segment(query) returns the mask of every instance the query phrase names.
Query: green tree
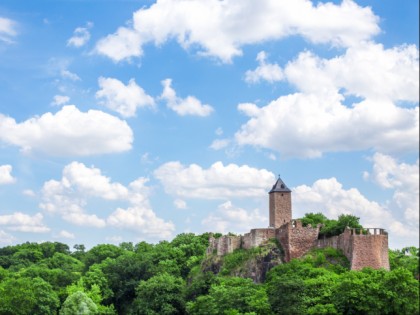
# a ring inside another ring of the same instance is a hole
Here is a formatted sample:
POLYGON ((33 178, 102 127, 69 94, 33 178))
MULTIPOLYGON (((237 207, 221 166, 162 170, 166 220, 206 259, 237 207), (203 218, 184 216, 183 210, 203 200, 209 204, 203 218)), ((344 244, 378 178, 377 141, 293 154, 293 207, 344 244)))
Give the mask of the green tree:
POLYGON ((328 221, 328 219, 324 214, 320 213, 306 213, 305 215, 301 220, 303 226, 306 226, 310 224, 312 227, 316 227, 319 224, 325 224, 326 221, 328 221))
POLYGON ((85 263, 85 270, 86 270, 92 265, 96 263, 99 263, 108 258, 116 258, 124 253, 123 249, 117 246, 109 244, 99 244, 94 247, 87 252, 86 253, 83 258, 83 262, 85 263))
POLYGON ((54 314, 59 306, 59 300, 56 293, 53 290, 50 284, 49 284, 39 277, 35 278, 30 278, 23 277, 19 278, 8 278, 0 283, 0 314, 7 315, 24 315, 31 314, 35 315, 54 314))
POLYGON ((185 314, 185 302, 184 295, 185 283, 181 278, 165 273, 161 273, 145 281, 141 281, 136 290, 136 295, 131 312, 132 314, 159 315, 166 315, 185 314))
POLYGON ((389 250, 389 254, 390 266, 391 270, 399 268, 404 268, 408 270, 412 273, 415 278, 419 280, 419 248, 413 247, 406 247, 399 250, 389 250))
POLYGON ((208 315, 239 314, 261 314, 259 315, 271 314, 271 310, 267 295, 264 286, 253 283, 251 279, 247 279, 234 277, 228 278, 219 278, 211 287, 207 295, 200 296, 194 301, 187 303, 187 309, 189 314, 199 315, 210 314, 208 315))
POLYGON ((63 304, 60 310, 60 315, 89 315, 98 314, 98 308, 96 304, 85 293, 80 291, 77 291, 68 296, 68 297, 63 304))

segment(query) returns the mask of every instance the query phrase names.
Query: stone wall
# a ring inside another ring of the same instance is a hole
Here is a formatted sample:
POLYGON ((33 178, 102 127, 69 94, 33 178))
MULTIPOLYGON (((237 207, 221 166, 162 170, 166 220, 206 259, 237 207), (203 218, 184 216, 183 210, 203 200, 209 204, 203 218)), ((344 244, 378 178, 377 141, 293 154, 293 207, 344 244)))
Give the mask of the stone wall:
POLYGON ((241 248, 248 249, 259 246, 271 238, 277 238, 284 250, 285 257, 285 261, 288 262, 292 259, 301 257, 307 253, 311 248, 319 248, 332 247, 341 250, 345 256, 349 259, 351 270, 359 270, 365 267, 371 267, 376 269, 383 268, 389 271, 388 242, 388 235, 385 230, 377 228, 365 229, 361 230, 348 228, 340 235, 322 239, 318 239, 319 227, 303 226, 300 220, 293 220, 277 229, 271 228, 266 228, 254 229, 242 236, 224 235, 217 239, 212 236, 209 239, 209 246, 207 250, 207 254, 211 254, 215 253, 220 256, 231 253, 236 249, 241 248))
MULTIPOLYGON (((351 270, 359 270, 365 267, 370 267, 376 269, 383 268, 389 271, 390 267, 389 265, 388 248, 388 236, 386 232, 382 229, 370 229, 367 231, 375 230, 375 232, 367 235, 362 234, 352 234, 352 249, 351 270)), ((355 230, 353 230, 353 233, 358 232, 355 230)))
POLYGON ((259 246, 265 242, 266 242, 271 238, 275 238, 275 229, 273 228, 261 228, 257 229, 253 229, 248 233, 245 234, 242 238, 242 248, 247 249, 259 246))
POLYGON ((269 194, 269 223, 270 227, 279 228, 284 224, 292 220, 291 192, 273 192, 269 194))
POLYGON ((276 237, 282 246, 284 250, 285 254, 285 261, 288 262, 292 259, 301 257, 305 254, 316 245, 317 240, 319 231, 319 227, 313 227, 309 225, 303 228, 301 220, 293 220, 290 222, 285 224, 276 230, 276 237))
POLYGON ((219 238, 215 238, 212 236, 210 236, 209 241, 209 246, 207 249, 207 254, 211 254, 215 252, 217 255, 222 256, 232 252, 236 249, 241 248, 242 236, 224 235, 220 237, 219 238))
POLYGON ((374 228, 362 229, 364 230, 347 228, 342 234, 328 238, 318 240, 316 246, 319 248, 331 247, 342 250, 343 254, 349 259, 351 270, 359 270, 365 267, 370 267, 376 269, 383 268, 387 270, 390 270, 388 252, 388 235, 384 229, 374 228))

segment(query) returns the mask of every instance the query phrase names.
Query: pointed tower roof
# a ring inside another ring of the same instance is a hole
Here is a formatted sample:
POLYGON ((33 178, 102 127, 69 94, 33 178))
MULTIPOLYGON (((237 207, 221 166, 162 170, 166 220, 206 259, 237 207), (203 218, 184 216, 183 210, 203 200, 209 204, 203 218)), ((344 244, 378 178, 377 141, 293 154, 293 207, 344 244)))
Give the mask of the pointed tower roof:
POLYGON ((274 185, 273 186, 269 193, 280 192, 291 192, 291 191, 285 184, 280 177, 280 174, 278 178, 278 179, 274 185))

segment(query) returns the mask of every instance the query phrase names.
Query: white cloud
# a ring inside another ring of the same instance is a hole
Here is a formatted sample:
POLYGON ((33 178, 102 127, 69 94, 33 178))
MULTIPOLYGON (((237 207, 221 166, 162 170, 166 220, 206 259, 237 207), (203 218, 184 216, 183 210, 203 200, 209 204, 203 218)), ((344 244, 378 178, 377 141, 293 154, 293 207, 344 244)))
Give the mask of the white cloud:
POLYGON ((0 230, 0 244, 9 244, 13 243, 16 239, 13 235, 9 234, 2 230, 0 230))
POLYGON ((283 80, 283 75, 282 70, 278 64, 274 64, 266 63, 267 54, 263 51, 262 51, 258 53, 256 60, 258 61, 259 65, 255 70, 250 70, 246 71, 245 76, 245 81, 249 83, 257 83, 263 80, 270 82, 268 83, 272 83, 283 80))
POLYGON ((177 209, 187 209, 187 204, 184 200, 180 199, 176 199, 175 201, 174 199, 174 204, 177 209))
POLYGON ((8 229, 14 231, 27 232, 38 233, 42 233, 50 231, 48 227, 44 225, 43 220, 43 215, 40 213, 38 213, 33 216, 19 212, 14 213, 9 215, 0 215, 0 225, 4 226, 8 229))
POLYGON ((393 202, 388 206, 402 211, 407 222, 414 222, 418 223, 419 219, 419 160, 414 164, 400 163, 390 156, 379 153, 375 153, 373 157, 373 170, 370 176, 375 183, 384 188, 390 189, 394 189, 393 202))
POLYGON ((144 107, 153 107, 154 103, 153 97, 147 95, 143 89, 132 79, 125 85, 117 79, 100 77, 98 82, 101 89, 97 91, 95 96, 99 100, 99 104, 117 112, 124 117, 130 117, 135 116, 137 108, 144 107))
POLYGON ((51 101, 51 105, 55 106, 59 106, 63 105, 68 104, 69 100, 70 102, 70 97, 62 95, 55 95, 52 102, 51 101))
POLYGON ((10 184, 15 182, 17 180, 12 176, 11 171, 12 173, 12 166, 10 165, 0 165, 0 185, 5 184, 10 184))
POLYGON ((258 197, 266 195, 267 190, 273 183, 275 179, 274 175, 270 172, 264 169, 258 169, 250 167, 246 165, 240 166, 233 164, 224 166, 222 162, 217 162, 212 165, 208 169, 204 169, 200 166, 196 164, 185 166, 177 162, 169 162, 164 164, 154 171, 154 176, 160 180, 166 192, 175 196, 187 198, 214 199, 225 199, 233 197, 258 197))
POLYGON ((65 230, 61 230, 58 234, 57 237, 59 238, 70 239, 74 239, 75 237, 76 236, 72 233, 65 230))
POLYGON ((239 104, 238 109, 250 118, 234 136, 239 144, 248 144, 275 150, 287 157, 293 156, 310 158, 321 156, 323 152, 374 149, 385 153, 413 151, 418 148, 419 119, 418 106, 398 106, 398 101, 418 102, 419 78, 419 50, 414 46, 400 46, 385 50, 383 45, 366 42, 356 47, 349 47, 345 54, 331 59, 322 59, 309 52, 302 52, 296 60, 289 62, 284 70, 285 78, 299 89, 298 93, 282 96, 261 108, 249 103, 239 104), (346 104, 346 96, 355 96, 363 99, 350 106, 346 104))
POLYGON ((380 44, 365 42, 356 47, 348 48, 345 54, 331 59, 322 59, 307 51, 299 54, 298 58, 287 65, 284 72, 288 80, 300 90, 307 93, 313 93, 343 89, 344 93, 374 100, 406 101, 419 102, 419 51, 415 45, 405 45, 386 49, 380 44))
POLYGON ((220 150, 227 147, 230 144, 231 140, 227 139, 216 139, 211 143, 210 148, 214 150, 220 150))
MULTIPOLYGON (((312 186, 303 185, 293 188, 294 213, 294 217, 301 217, 308 212, 321 212, 330 218, 336 218, 341 214, 351 214, 359 217, 363 226, 375 228, 386 228, 391 235, 393 244, 398 243, 405 238, 418 236, 418 221, 416 227, 406 222, 398 221, 390 209, 374 201, 368 200, 357 188, 344 189, 341 183, 335 178, 317 180, 312 186)), ((398 245, 404 246, 403 241, 398 245)))
POLYGON ((361 41, 369 39, 379 32, 378 20, 369 7, 361 7, 350 0, 346 0, 338 5, 330 3, 319 3, 315 6, 310 0, 298 0, 294 1, 280 0, 256 0, 250 1, 228 0, 224 1, 212 0, 202 0, 198 1, 182 0, 169 1, 165 0, 159 0, 148 8, 142 8, 133 14, 133 20, 128 26, 119 28, 116 33, 109 35, 98 42, 96 46, 96 51, 116 61, 120 61, 135 56, 139 57, 143 54, 142 46, 150 42, 160 45, 171 39, 175 39, 184 48, 197 47, 201 48, 200 54, 217 57, 224 62, 230 62, 232 58, 242 54, 241 48, 243 45, 259 43, 263 41, 276 40, 289 36, 299 35, 315 43, 328 43, 341 46, 350 46, 361 41))
POLYGON ((193 96, 188 96, 184 99, 177 97, 175 90, 171 87, 172 79, 166 79, 161 82, 164 88, 162 93, 161 98, 167 102, 167 106, 174 111, 179 115, 183 116, 187 115, 202 116, 202 117, 210 115, 213 111, 213 108, 209 105, 200 103, 202 102, 193 96))
POLYGON ((17 35, 16 26, 16 22, 10 19, 6 18, 0 16, 0 41, 6 42, 7 43, 11 43, 13 42, 11 38, 17 35))
POLYGON ((62 107, 55 115, 49 112, 44 114, 40 117, 36 116, 21 123, 17 123, 13 118, 7 117, 0 114, 0 140, 6 143, 20 147, 23 152, 38 152, 55 156, 85 156, 99 154, 123 152, 131 149, 133 138, 133 134, 131 129, 126 122, 106 113, 96 110, 90 110, 85 113, 80 111, 73 105, 62 107))
POLYGON ((229 200, 224 203, 219 205, 216 212, 212 213, 202 220, 202 225, 208 227, 209 231, 218 232, 225 234, 228 232, 241 233, 246 233, 250 231, 250 229, 260 227, 268 227, 268 221, 267 217, 263 215, 259 209, 255 209, 250 211, 234 206, 229 200))
POLYGON ((73 73, 66 69, 64 69, 60 71, 60 74, 63 78, 68 79, 72 81, 80 81, 81 79, 77 74, 73 73))
POLYGON ((157 238, 167 238, 174 230, 174 225, 170 222, 166 222, 155 214, 151 208, 149 201, 149 189, 145 184, 149 181, 145 178, 138 178, 126 186, 116 182, 112 182, 110 178, 103 175, 100 169, 93 167, 87 167, 82 163, 76 162, 72 162, 63 169, 62 177, 60 181, 52 180, 45 182, 42 191, 42 202, 39 207, 51 214, 59 214, 63 219, 76 225, 89 226, 100 228, 107 226, 135 230, 139 235, 150 236, 157 238), (119 207, 105 219, 100 217, 96 214, 88 214, 86 208, 93 199, 113 201, 124 204, 132 205, 126 209, 119 207))
POLYGON ((241 145, 247 144, 270 149, 280 152, 285 157, 300 157, 309 158, 320 157, 325 152, 349 151, 371 149, 384 152, 404 152, 416 150, 418 146, 419 122, 419 107, 413 109, 397 107, 391 101, 384 101, 364 100, 350 108, 342 104, 343 96, 334 92, 322 94, 318 92, 314 94, 297 93, 281 97, 264 107, 259 108, 255 105, 241 104, 237 108, 251 118, 235 134, 236 142, 241 145))
POLYGON ((162 219, 157 217, 155 213, 151 209, 140 206, 135 206, 125 209, 119 208, 108 217, 107 222, 109 225, 121 228, 134 230, 140 234, 146 235, 150 237, 155 237, 163 239, 171 237, 175 229, 175 228, 172 222, 166 222, 162 219))
POLYGON ((119 244, 123 241, 123 237, 119 236, 108 236, 110 237, 106 237, 106 240, 114 244, 119 244))
POLYGON ((73 35, 67 42, 67 46, 72 46, 78 48, 83 46, 88 42, 90 38, 90 34, 89 30, 93 25, 93 23, 89 22, 88 22, 86 27, 79 27, 74 30, 73 35))

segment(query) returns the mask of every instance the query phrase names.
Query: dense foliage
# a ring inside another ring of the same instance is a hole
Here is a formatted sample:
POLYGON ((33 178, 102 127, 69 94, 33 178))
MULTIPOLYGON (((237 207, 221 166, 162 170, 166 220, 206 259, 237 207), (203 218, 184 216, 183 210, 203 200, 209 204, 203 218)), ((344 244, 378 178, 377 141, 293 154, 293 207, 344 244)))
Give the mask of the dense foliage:
MULTIPOLYGON (((349 271, 348 262, 342 254, 333 249, 314 250, 301 259, 278 265, 268 272, 265 283, 257 284, 250 279, 231 276, 255 255, 260 255, 264 249, 239 250, 222 258, 220 273, 204 271, 202 265, 208 243, 208 235, 180 234, 172 242, 163 241, 154 245, 143 242, 137 244, 123 243, 118 246, 106 244, 98 245, 87 251, 83 245, 75 245, 72 252, 67 245, 58 242, 28 243, 0 248, 0 314, 201 314, 218 315, 263 314, 417 314, 419 310, 418 293, 419 249, 414 247, 390 251, 391 271, 365 269, 359 272, 349 271)), ((313 221, 306 224, 323 223, 316 216, 306 216, 313 221)))
POLYGON ((363 228, 359 221, 361 219, 353 215, 345 214, 340 214, 337 220, 333 219, 329 219, 321 213, 306 213, 302 219, 301 217, 302 225, 305 226, 310 225, 314 227, 320 225, 319 237, 329 237, 338 235, 344 232, 346 227, 353 228, 361 229, 363 228))

